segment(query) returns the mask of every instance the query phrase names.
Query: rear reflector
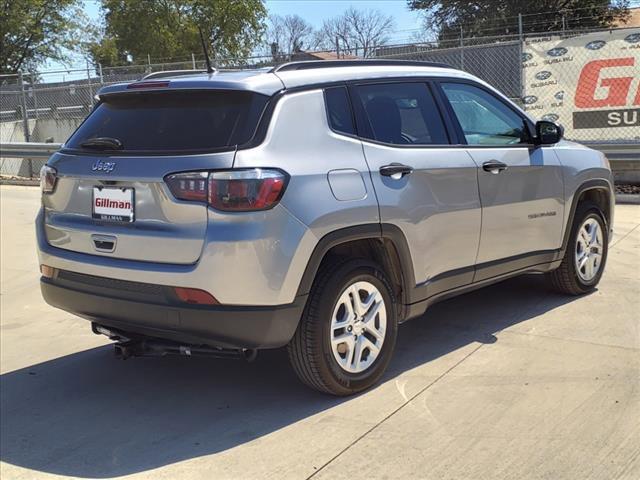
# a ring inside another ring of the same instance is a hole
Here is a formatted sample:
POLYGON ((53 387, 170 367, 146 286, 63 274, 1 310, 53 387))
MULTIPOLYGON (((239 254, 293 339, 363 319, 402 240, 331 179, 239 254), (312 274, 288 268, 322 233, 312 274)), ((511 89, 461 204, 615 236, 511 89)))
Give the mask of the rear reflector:
POLYGON ((52 267, 43 264, 41 265, 40 266, 40 271, 43 277, 48 278, 53 278, 55 274, 56 269, 52 267))
POLYGON ((174 290, 179 299, 183 302, 192 304, 209 305, 215 305, 220 304, 212 295, 205 291, 197 289, 185 288, 179 287, 175 287, 174 290))

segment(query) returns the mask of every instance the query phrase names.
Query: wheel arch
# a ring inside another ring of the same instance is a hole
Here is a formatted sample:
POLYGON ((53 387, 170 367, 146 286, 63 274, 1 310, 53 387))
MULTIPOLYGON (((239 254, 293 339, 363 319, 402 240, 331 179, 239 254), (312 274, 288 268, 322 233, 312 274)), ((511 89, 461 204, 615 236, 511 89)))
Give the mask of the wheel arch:
POLYGON ((324 262, 330 261, 335 258, 343 258, 348 256, 372 259, 380 264, 392 283, 400 309, 398 313, 400 319, 404 318, 405 310, 405 305, 411 303, 411 296, 415 281, 412 260, 407 241, 403 233, 397 226, 390 224, 381 224, 375 223, 347 227, 332 232, 322 237, 314 249, 305 269, 298 289, 297 296, 309 294, 317 274, 324 262))
POLYGON ((562 253, 566 250, 571 232, 571 227, 575 219, 575 214, 579 205, 586 201, 591 201, 599 207, 603 215, 607 229, 610 230, 613 213, 613 200, 614 198, 610 182, 603 179, 593 179, 582 183, 576 190, 574 194, 569 215, 565 227, 562 245, 562 253))

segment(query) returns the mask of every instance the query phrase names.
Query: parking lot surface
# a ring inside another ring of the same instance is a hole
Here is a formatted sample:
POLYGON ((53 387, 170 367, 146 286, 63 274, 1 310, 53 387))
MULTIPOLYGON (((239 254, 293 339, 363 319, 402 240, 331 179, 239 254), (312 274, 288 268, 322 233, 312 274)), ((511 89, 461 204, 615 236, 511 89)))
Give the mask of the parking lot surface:
POLYGON ((71 477, 101 478, 125 476, 156 479, 361 478, 639 479, 640 467, 640 206, 622 205, 616 208, 615 232, 604 277, 597 291, 580 299, 550 293, 542 276, 524 276, 435 305, 425 316, 401 327, 396 354, 381 385, 359 396, 341 399, 321 395, 298 384, 283 351, 261 352, 254 363, 229 360, 175 358, 116 360, 106 338, 93 335, 86 321, 47 306, 40 297, 33 222, 40 201, 38 188, 1 186, 0 191, 1 228, 0 475, 3 479, 71 477))

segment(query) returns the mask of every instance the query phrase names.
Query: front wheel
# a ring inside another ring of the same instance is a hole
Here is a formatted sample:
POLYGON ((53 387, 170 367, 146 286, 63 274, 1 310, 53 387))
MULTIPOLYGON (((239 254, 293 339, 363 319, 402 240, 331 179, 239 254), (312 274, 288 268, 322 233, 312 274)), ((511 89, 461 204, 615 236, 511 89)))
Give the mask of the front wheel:
POLYGON ((384 372, 394 351, 397 332, 397 308, 390 284, 383 270, 376 264, 367 260, 353 260, 342 263, 337 263, 321 270, 314 284, 304 313, 297 330, 288 347, 290 361, 298 377, 310 387, 323 392, 343 396, 362 391, 377 382, 384 372))
POLYGON ((608 233, 602 213, 596 205, 591 203, 585 203, 578 206, 564 257, 560 266, 550 274, 551 283, 555 290, 561 293, 576 295, 584 294, 594 289, 600 281, 606 262, 608 250, 608 233))

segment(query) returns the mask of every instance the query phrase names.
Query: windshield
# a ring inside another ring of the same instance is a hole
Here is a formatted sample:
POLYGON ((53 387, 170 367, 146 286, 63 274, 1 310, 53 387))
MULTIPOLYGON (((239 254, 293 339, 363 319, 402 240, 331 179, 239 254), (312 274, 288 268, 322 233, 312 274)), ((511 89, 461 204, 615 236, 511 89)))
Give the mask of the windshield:
POLYGON ((252 138, 268 97, 251 92, 219 91, 184 91, 141 93, 128 93, 106 97, 64 145, 66 149, 94 151, 98 149, 121 154, 128 152, 169 153, 217 150, 245 143, 252 138))

